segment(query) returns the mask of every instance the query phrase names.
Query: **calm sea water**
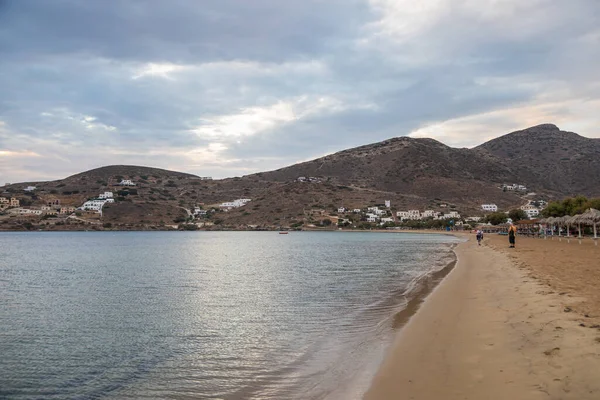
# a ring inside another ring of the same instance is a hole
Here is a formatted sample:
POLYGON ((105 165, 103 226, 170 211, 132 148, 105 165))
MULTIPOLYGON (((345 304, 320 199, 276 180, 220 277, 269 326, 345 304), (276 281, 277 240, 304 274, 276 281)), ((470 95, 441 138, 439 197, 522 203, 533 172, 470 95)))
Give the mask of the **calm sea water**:
POLYGON ((448 236, 374 233, 291 233, 286 236, 271 232, 88 232, 70 233, 0 233, 0 398, 21 399, 346 399, 360 398, 394 335, 392 326, 395 314, 406 304, 405 291, 417 277, 447 265, 453 258, 450 248, 458 240, 448 236))

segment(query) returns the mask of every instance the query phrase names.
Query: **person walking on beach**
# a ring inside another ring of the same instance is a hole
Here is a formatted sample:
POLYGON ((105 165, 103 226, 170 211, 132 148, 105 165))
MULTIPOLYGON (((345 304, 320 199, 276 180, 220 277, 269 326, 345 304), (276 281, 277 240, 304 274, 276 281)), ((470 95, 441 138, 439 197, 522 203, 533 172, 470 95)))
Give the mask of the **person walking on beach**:
POLYGON ((479 246, 481 246, 481 242, 483 238, 483 232, 480 230, 478 230, 476 234, 477 241, 479 246))
POLYGON ((515 241, 517 230, 516 228, 512 223, 509 228, 508 233, 510 248, 515 248, 515 241))

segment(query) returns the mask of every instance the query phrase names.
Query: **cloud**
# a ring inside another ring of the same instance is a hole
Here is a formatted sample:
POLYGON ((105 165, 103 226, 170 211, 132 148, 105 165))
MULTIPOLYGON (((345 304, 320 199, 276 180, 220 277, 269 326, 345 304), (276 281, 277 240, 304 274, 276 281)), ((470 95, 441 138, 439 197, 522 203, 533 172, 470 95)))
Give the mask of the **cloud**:
POLYGON ((0 181, 56 178, 106 164, 135 163, 222 177, 273 169, 343 149, 403 135, 431 136, 453 146, 474 146, 490 138, 545 121, 591 137, 600 137, 596 112, 600 94, 600 78, 595 70, 600 60, 600 4, 595 0, 579 0, 566 4, 551 0, 419 0, 309 0, 301 1, 255 0, 187 1, 133 0, 105 5, 99 2, 21 0, 1 3, 0 22, 0 150, 16 155, 0 159, 0 181))
POLYGON ((172 73, 184 70, 187 67, 168 63, 156 64, 158 63, 149 63, 140 68, 136 72, 132 77, 132 79, 138 79, 146 77, 159 77, 167 79, 173 79, 172 73))

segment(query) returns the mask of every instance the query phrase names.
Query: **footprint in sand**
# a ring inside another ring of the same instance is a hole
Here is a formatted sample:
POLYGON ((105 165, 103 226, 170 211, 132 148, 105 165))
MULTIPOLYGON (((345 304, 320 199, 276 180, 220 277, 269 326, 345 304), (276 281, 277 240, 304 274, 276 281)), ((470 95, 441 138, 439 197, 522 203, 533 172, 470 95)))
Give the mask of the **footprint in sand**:
POLYGON ((544 354, 548 356, 552 356, 557 354, 560 350, 560 348, 556 347, 557 348, 552 348, 554 349, 544 351, 544 354))

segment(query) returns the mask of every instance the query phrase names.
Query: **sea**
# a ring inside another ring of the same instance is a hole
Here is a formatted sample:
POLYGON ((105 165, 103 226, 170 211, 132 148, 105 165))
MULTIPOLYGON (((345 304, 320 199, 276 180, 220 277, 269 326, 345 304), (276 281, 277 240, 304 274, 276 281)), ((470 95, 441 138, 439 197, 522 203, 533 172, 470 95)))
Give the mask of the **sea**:
POLYGON ((0 232, 0 399, 361 399, 389 347, 416 304, 455 263, 453 248, 460 240, 452 236, 429 234, 353 232, 291 232, 286 235, 270 232, 0 232))

